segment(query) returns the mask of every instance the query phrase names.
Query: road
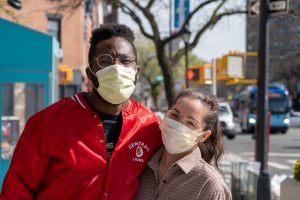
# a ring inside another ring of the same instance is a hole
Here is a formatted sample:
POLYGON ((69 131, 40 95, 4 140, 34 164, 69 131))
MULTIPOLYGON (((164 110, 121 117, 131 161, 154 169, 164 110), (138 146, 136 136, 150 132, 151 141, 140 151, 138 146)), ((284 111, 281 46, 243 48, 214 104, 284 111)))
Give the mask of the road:
MULTIPOLYGON (((270 177, 276 174, 279 175, 284 174, 289 175, 293 175, 292 167, 296 159, 300 159, 300 128, 292 128, 285 134, 281 134, 279 133, 270 135, 270 148, 268 165, 269 169, 270 177)), ((225 145, 228 151, 232 153, 237 155, 243 159, 248 160, 254 160, 255 140, 252 139, 252 134, 238 134, 234 140, 229 140, 224 137, 225 141, 225 145)))

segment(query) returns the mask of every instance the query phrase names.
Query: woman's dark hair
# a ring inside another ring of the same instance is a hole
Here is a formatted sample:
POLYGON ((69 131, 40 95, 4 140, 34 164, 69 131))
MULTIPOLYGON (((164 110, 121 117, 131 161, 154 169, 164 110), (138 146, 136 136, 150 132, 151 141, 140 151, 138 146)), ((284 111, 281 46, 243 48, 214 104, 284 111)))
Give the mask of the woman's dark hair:
POLYGON ((127 26, 123 24, 116 24, 111 23, 107 24, 102 24, 97 28, 93 30, 92 35, 90 39, 90 45, 88 57, 90 63, 93 61, 95 54, 96 45, 100 42, 109 39, 113 37, 119 37, 124 39, 128 41, 132 46, 135 54, 136 54, 136 49, 133 43, 135 39, 133 31, 127 26))
POLYGON ((188 88, 179 94, 174 101, 173 106, 181 97, 189 97, 193 99, 198 100, 209 109, 204 117, 204 121, 205 125, 204 131, 209 130, 212 132, 209 138, 203 143, 199 143, 199 147, 201 151, 202 158, 209 164, 213 161, 213 163, 221 173, 219 166, 219 161, 224 151, 223 134, 220 128, 218 117, 219 111, 219 106, 218 101, 216 96, 205 90, 200 88, 188 88))

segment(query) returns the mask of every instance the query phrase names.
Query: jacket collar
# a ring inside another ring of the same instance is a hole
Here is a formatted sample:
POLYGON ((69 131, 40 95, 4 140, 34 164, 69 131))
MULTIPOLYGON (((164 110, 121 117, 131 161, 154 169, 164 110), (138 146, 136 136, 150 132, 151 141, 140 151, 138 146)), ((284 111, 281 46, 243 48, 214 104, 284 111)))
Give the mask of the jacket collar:
MULTIPOLYGON (((84 109, 92 111, 92 109, 86 101, 82 94, 83 93, 78 93, 74 95, 75 96, 70 97, 73 101, 77 103, 84 109)), ((134 113, 134 106, 136 103, 136 102, 130 99, 129 98, 127 105, 123 108, 122 113, 123 111, 125 115, 126 115, 134 113)))

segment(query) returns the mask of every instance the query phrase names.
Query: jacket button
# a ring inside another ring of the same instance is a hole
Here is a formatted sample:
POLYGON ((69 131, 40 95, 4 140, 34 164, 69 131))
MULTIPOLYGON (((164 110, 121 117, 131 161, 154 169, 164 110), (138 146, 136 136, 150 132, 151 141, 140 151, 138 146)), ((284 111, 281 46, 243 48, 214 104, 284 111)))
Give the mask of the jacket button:
POLYGON ((104 195, 107 199, 108 196, 108 193, 104 193, 104 195))
POLYGON ((100 142, 101 144, 104 143, 104 140, 101 139, 100 142))

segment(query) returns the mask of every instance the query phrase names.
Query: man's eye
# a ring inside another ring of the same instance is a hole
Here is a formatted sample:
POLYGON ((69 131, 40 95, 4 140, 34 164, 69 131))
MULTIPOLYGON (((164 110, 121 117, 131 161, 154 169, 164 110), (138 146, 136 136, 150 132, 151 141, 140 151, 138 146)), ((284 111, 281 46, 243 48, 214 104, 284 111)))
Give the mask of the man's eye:
POLYGON ((112 60, 107 58, 100 58, 102 59, 98 59, 98 64, 101 66, 107 66, 112 64, 112 60))
POLYGON ((110 64, 112 62, 107 60, 106 60, 103 60, 99 61, 99 64, 102 65, 110 64))
POLYGON ((123 59, 119 61, 123 64, 130 64, 132 61, 128 59, 123 59))

